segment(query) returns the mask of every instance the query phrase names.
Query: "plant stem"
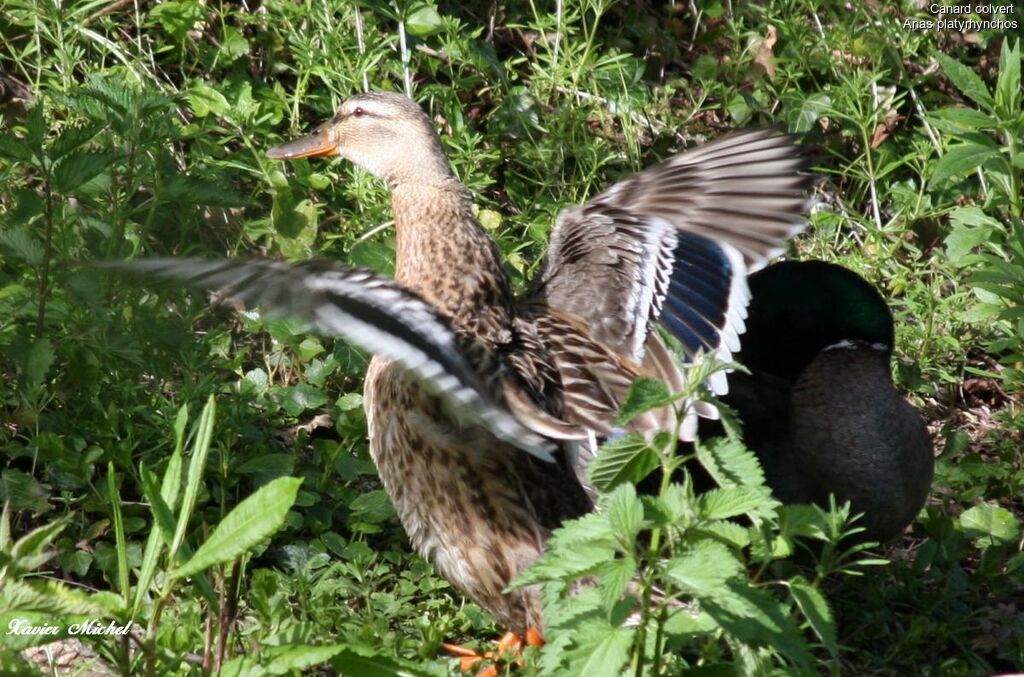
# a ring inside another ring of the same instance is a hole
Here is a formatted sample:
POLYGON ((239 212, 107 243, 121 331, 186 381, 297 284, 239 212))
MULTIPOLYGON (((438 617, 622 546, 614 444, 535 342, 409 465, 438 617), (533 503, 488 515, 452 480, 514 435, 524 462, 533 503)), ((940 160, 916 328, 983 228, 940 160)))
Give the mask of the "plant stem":
POLYGON ((54 226, 54 198, 52 189, 49 163, 44 161, 43 165, 44 177, 45 206, 44 217, 44 246, 43 259, 38 281, 38 304, 36 322, 36 338, 42 337, 44 331, 46 307, 49 288, 49 277, 52 255, 52 241, 54 226))

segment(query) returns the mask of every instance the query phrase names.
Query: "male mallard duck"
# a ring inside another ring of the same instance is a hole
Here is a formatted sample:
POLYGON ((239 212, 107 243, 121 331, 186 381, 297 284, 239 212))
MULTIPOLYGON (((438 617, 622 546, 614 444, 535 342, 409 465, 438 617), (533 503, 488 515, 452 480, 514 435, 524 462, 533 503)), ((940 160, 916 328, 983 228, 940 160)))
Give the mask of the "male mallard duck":
MULTIPOLYGON (((391 191, 397 241, 394 280, 370 271, 323 263, 221 262, 170 259, 133 262, 128 269, 212 289, 276 312, 308 319, 322 333, 341 336, 375 353, 364 384, 371 454, 415 550, 433 562, 441 574, 517 634, 542 627, 540 595, 535 587, 503 592, 510 581, 539 556, 552 529, 594 507, 585 468, 597 437, 607 435, 632 380, 645 373, 678 385, 683 379, 654 326, 659 322, 690 352, 714 352, 726 359, 737 349, 748 297, 746 275, 780 252, 785 241, 802 229, 809 154, 790 137, 770 130, 739 133, 671 158, 614 185, 585 204, 562 212, 555 224, 547 257, 530 292, 516 299, 494 244, 473 216, 471 196, 453 172, 430 120, 413 100, 397 94, 372 93, 346 99, 334 117, 307 136, 269 151, 274 160, 340 155, 385 181, 391 191)), ((653 413, 632 423, 639 430, 660 429, 669 422, 653 413)), ((726 390, 722 374, 710 383, 719 394, 726 390)), ((714 416, 714 410, 694 403, 700 413, 714 416)))
POLYGON ((839 265, 818 261, 784 262, 773 264, 749 277, 751 299, 740 359, 751 374, 733 373, 727 402, 734 407, 744 425, 744 441, 759 455, 774 493, 785 503, 816 503, 827 506, 830 492, 841 501, 850 500, 854 512, 864 512, 865 537, 881 541, 894 537, 917 516, 929 491, 934 465, 931 441, 919 413, 896 392, 890 372, 894 333, 892 316, 883 298, 866 280, 839 265))

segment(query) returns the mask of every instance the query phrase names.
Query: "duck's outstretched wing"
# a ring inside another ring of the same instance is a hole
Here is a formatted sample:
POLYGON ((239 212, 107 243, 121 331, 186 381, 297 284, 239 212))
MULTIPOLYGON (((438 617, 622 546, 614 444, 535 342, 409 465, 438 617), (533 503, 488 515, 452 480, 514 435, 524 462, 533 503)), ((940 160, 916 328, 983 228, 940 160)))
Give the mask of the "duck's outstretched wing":
POLYGON ((546 461, 551 461, 551 443, 525 426, 502 404, 497 401, 479 378, 466 356, 467 339, 456 334, 448 323, 430 304, 392 279, 372 271, 317 260, 293 265, 269 261, 214 261, 194 259, 158 258, 100 263, 100 267, 149 279, 157 279, 212 291, 225 299, 236 299, 250 305, 257 305, 273 315, 294 317, 308 322, 317 333, 344 339, 368 351, 382 355, 403 366, 448 403, 453 414, 465 422, 482 425, 503 440, 546 461))
MULTIPOLYGON (((797 144, 794 138, 770 129, 735 134, 673 157, 617 183, 582 206, 562 213, 552 233, 550 248, 531 298, 577 315, 589 323, 593 337, 634 360, 643 361, 652 341, 661 341, 651 330, 658 322, 680 342, 687 355, 711 353, 728 362, 739 346, 749 295, 745 276, 782 252, 785 242, 802 230, 808 203, 806 192, 815 179, 807 171, 811 162, 809 147, 797 144)), ((712 377, 711 386, 716 394, 728 392, 724 373, 712 377)), ((657 362, 664 362, 664 345, 658 345, 657 362)))

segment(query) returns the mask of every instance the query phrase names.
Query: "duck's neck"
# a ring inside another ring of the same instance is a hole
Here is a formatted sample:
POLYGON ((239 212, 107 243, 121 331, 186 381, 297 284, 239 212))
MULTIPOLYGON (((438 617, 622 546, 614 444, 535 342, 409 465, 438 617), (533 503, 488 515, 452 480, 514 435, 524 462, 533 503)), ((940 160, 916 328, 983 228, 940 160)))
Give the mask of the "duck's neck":
POLYGON ((512 292, 495 244, 473 216, 471 200, 467 189, 454 177, 433 183, 402 184, 392 188, 392 200, 397 242, 395 278, 434 305, 458 327, 475 334, 487 343, 498 344, 507 340, 512 318, 512 292))

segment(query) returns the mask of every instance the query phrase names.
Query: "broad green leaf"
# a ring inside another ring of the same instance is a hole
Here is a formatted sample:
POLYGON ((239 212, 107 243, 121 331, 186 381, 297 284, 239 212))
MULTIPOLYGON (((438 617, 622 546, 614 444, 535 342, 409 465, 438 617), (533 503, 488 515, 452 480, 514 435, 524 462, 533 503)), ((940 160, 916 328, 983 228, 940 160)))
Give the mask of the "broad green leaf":
POLYGON ((979 246, 988 241, 993 232, 998 232, 1001 228, 1001 223, 983 213, 981 209, 975 206, 967 206, 956 209, 950 213, 950 218, 953 228, 945 240, 947 255, 952 265, 964 265, 972 262, 965 259, 979 246))
POLYGON ((0 134, 0 158, 11 160, 27 164, 31 164, 34 159, 34 154, 30 146, 22 140, 9 133, 0 134))
POLYGON ((963 143, 952 147, 934 164, 932 174, 929 185, 937 185, 955 176, 961 175, 981 167, 985 162, 999 154, 998 148, 974 143, 963 143))
POLYGON ((954 85, 965 95, 987 111, 992 111, 993 105, 993 100, 983 80, 971 69, 948 56, 938 51, 936 57, 943 71, 954 85))
POLYGON ((213 114, 221 117, 229 110, 230 106, 225 96, 205 82, 199 81, 190 86, 185 97, 196 116, 201 118, 213 114))
POLYGON ((715 520, 724 519, 748 513, 763 513, 774 509, 779 504, 766 489, 758 487, 737 486, 713 489, 705 493, 697 499, 703 518, 715 520))
POLYGON ((53 174, 53 187, 56 192, 66 195, 72 194, 83 185, 107 169, 113 163, 113 156, 109 154, 80 151, 67 156, 56 165, 53 174))
POLYGON ((739 641, 756 646, 769 646, 785 655, 799 666, 806 667, 810 661, 809 648, 796 623, 785 608, 774 597, 763 590, 752 586, 744 580, 734 579, 726 584, 727 590, 716 589, 713 595, 700 597, 702 609, 718 622, 721 627, 739 641))
POLYGON ((599 578, 598 590, 601 597, 604 608, 609 610, 618 603, 626 591, 636 572, 636 563, 632 556, 627 556, 610 560, 599 566, 593 573, 599 578))
POLYGON ((28 228, 15 228, 0 231, 0 251, 7 255, 21 259, 30 265, 39 265, 43 260, 44 253, 42 244, 28 228))
POLYGON ((30 388, 40 385, 57 357, 48 338, 41 338, 34 341, 27 355, 23 368, 26 385, 30 388))
POLYGON ((34 476, 30 474, 15 468, 9 468, 0 472, 0 500, 10 502, 13 509, 18 510, 30 510, 36 513, 44 513, 50 510, 49 499, 51 487, 36 480, 34 476))
POLYGON ((1015 542, 1021 530, 1021 524, 1011 511, 996 505, 985 503, 971 508, 962 513, 959 519, 960 526, 968 537, 977 540, 987 539, 988 543, 992 545, 999 543, 1009 544, 1015 542))
POLYGON ((564 653, 567 664, 561 674, 570 677, 618 677, 627 661, 635 632, 635 628, 610 626, 607 622, 597 622, 590 625, 577 636, 578 642, 564 653))
POLYGON ((177 578, 188 576, 218 564, 235 559, 276 532, 284 522, 285 516, 294 503, 302 479, 283 476, 262 487, 238 504, 218 525, 210 536, 185 564, 172 571, 170 575, 177 578))
POLYGON ((179 42, 184 41, 188 38, 188 32, 199 22, 204 18, 204 8, 200 0, 170 0, 157 4, 148 11, 148 20, 157 22, 172 36, 179 42))
POLYGON ((395 510, 387 493, 381 489, 376 489, 357 496, 350 504, 353 518, 371 524, 378 524, 390 520, 395 514, 395 510))
POLYGON ((643 522, 643 506, 636 494, 635 487, 631 484, 622 484, 614 490, 614 492, 603 501, 608 520, 616 534, 623 542, 632 543, 643 522))
POLYGON ((645 412, 671 403, 673 399, 665 384, 658 380, 647 378, 638 378, 632 385, 623 403, 615 424, 622 427, 627 424, 637 416, 645 412))
POLYGON ((726 544, 735 548, 742 548, 751 544, 750 529, 734 522, 722 520, 698 525, 695 529, 698 533, 706 534, 726 544))
POLYGON ((418 37, 426 37, 436 32, 442 28, 443 24, 442 19, 436 8, 430 5, 424 5, 413 10, 405 19, 405 26, 409 33, 418 37))
POLYGON ((804 616, 833 658, 838 655, 838 647, 835 622, 827 600, 818 589, 814 587, 802 576, 797 576, 789 581, 789 588, 792 595, 804 616))
POLYGON ((724 438, 710 441, 706 444, 700 442, 694 446, 698 460, 719 486, 725 487, 734 486, 764 486, 765 481, 763 471, 755 454, 747 449, 738 441, 724 438))
POLYGON ((612 439, 601 446, 597 455, 588 468, 588 474, 595 487, 602 492, 608 492, 623 483, 636 483, 644 478, 660 465, 660 458, 658 454, 639 433, 630 433, 612 439))
POLYGON ((666 565, 666 575, 675 582, 697 595, 707 595, 716 590, 723 590, 726 582, 743 571, 743 566, 730 549, 719 542, 707 540, 700 540, 691 548, 672 558, 666 565))

